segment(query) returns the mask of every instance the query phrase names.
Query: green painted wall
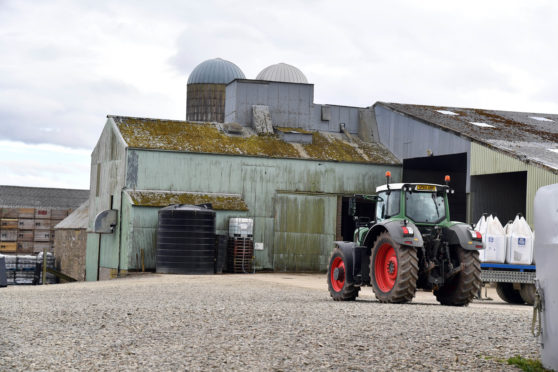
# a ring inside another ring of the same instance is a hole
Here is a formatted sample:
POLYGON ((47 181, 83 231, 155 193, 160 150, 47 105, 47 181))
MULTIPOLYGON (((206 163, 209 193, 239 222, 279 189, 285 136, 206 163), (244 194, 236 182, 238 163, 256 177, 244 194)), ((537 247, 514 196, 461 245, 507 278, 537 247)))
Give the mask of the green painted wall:
MULTIPOLYGON (((256 268, 280 268, 286 270, 299 270, 303 271, 323 269, 323 252, 312 252, 317 264, 310 264, 308 260, 303 264, 275 265, 274 245, 277 239, 288 240, 297 246, 296 251, 290 251, 296 256, 305 254, 299 249, 309 241, 316 242, 318 238, 311 233, 306 236, 304 231, 293 231, 294 235, 286 235, 281 238, 277 237, 277 207, 278 193, 303 193, 337 195, 348 195, 354 193, 373 193, 376 186, 385 183, 384 171, 391 170, 394 182, 401 179, 401 166, 378 165, 244 157, 154 151, 129 149, 128 164, 133 163, 138 166, 127 168, 127 187, 131 189, 146 190, 163 190, 241 194, 249 208, 249 212, 237 212, 217 213, 217 230, 227 232, 228 217, 254 217, 254 241, 264 243, 264 251, 256 251, 256 268)), ((154 250, 153 240, 143 235, 141 239, 133 239, 129 262, 133 262, 137 249, 154 250)), ((326 224, 329 236, 319 238, 329 251, 335 234, 335 219, 326 224)), ((336 198, 332 196, 323 212, 334 217, 337 209, 336 198)), ((133 207, 134 235, 136 227, 147 228, 143 222, 134 215, 141 208, 133 207)), ((305 204, 307 209, 311 211, 314 207, 310 204, 305 204)), ((306 199, 297 196, 300 202, 304 204, 306 199)), ((150 223, 154 223, 156 217, 154 212, 152 219, 150 223)), ((287 252, 281 251, 281 260, 287 252)), ((130 270, 136 265, 129 263, 130 270)))

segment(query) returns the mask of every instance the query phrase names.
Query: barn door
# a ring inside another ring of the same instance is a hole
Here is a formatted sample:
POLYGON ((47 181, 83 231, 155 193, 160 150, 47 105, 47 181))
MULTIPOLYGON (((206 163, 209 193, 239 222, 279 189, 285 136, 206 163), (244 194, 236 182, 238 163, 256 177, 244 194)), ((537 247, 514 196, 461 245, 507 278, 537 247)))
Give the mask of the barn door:
POLYGON ((312 272, 323 271, 327 269, 328 259, 332 249, 335 236, 336 226, 337 196, 308 195, 304 194, 278 194, 276 198, 275 209, 274 238, 274 269, 278 271, 305 272, 312 271, 312 272))

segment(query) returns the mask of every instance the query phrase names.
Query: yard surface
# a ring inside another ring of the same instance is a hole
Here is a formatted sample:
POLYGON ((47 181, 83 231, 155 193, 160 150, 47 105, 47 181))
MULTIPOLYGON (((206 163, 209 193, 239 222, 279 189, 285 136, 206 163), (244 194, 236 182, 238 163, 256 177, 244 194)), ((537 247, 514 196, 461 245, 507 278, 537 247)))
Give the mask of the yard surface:
POLYGON ((476 301, 467 307, 460 308, 440 306, 431 293, 418 292, 412 303, 401 305, 383 304, 376 301, 371 288, 364 288, 356 302, 335 302, 329 297, 325 275, 282 274, 194 276, 150 274, 109 281, 37 286, 12 286, 0 289, 0 370, 183 370, 194 371, 217 370, 290 371, 294 370, 323 371, 421 370, 428 371, 469 370, 512 370, 516 368, 497 361, 517 355, 532 359, 540 359, 539 344, 530 333, 532 307, 509 305, 501 301, 491 288, 488 293, 493 301, 476 301))

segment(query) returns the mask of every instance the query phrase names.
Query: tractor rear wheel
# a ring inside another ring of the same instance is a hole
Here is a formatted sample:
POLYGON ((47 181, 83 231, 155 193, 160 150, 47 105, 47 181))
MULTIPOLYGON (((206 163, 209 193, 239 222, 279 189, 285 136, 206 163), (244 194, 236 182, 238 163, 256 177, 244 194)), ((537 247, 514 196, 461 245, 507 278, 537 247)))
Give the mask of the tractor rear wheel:
POLYGON ((377 299, 381 302, 396 303, 403 303, 411 301, 415 294, 418 275, 418 260, 416 250, 412 247, 402 246, 395 242, 388 232, 384 232, 379 235, 374 244, 370 265, 373 290, 377 299))
POLYGON ((529 305, 534 305, 535 299, 536 288, 534 284, 521 284, 521 287, 519 292, 522 299, 529 305))
POLYGON ((330 257, 327 276, 328 287, 331 297, 336 301, 354 301, 358 295, 360 287, 355 287, 353 283, 349 283, 346 277, 346 270, 350 270, 352 268, 347 267, 345 255, 341 249, 335 248, 330 257))
POLYGON ((460 246, 453 246, 452 253, 457 257, 453 257, 454 265, 458 264, 462 266, 462 270, 449 279, 445 285, 434 291, 434 294, 439 302, 443 305, 454 306, 465 306, 469 304, 477 294, 482 283, 481 278, 481 271, 479 255, 478 251, 465 250, 460 246))
POLYGON ((512 283, 504 283, 498 282, 496 285, 496 289, 497 293, 501 299, 508 303, 513 304, 522 304, 525 302, 522 298, 519 290, 515 290, 512 283))

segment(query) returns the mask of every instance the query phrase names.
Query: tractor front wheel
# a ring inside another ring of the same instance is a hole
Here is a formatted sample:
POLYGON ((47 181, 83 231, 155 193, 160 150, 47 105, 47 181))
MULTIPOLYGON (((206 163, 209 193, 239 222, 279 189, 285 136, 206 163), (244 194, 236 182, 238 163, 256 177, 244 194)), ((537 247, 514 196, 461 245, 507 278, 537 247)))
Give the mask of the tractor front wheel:
POLYGON ((443 305, 456 306, 466 306, 471 302, 477 293, 481 285, 481 271, 479 255, 478 251, 465 250, 460 246, 452 246, 452 255, 457 256, 451 258, 454 263, 462 266, 462 270, 454 276, 440 288, 433 292, 439 302, 443 305))
POLYGON ((418 275, 418 260, 416 250, 412 247, 402 246, 395 242, 388 232, 384 232, 379 235, 374 244, 370 266, 373 290, 377 299, 381 302, 394 303, 403 303, 411 301, 415 294, 418 275))
POLYGON ((358 295, 360 287, 355 287, 353 283, 351 283, 347 280, 346 271, 352 269, 347 266, 345 256, 340 248, 335 248, 331 255, 329 263, 327 277, 328 287, 331 297, 336 301, 354 301, 358 295))

